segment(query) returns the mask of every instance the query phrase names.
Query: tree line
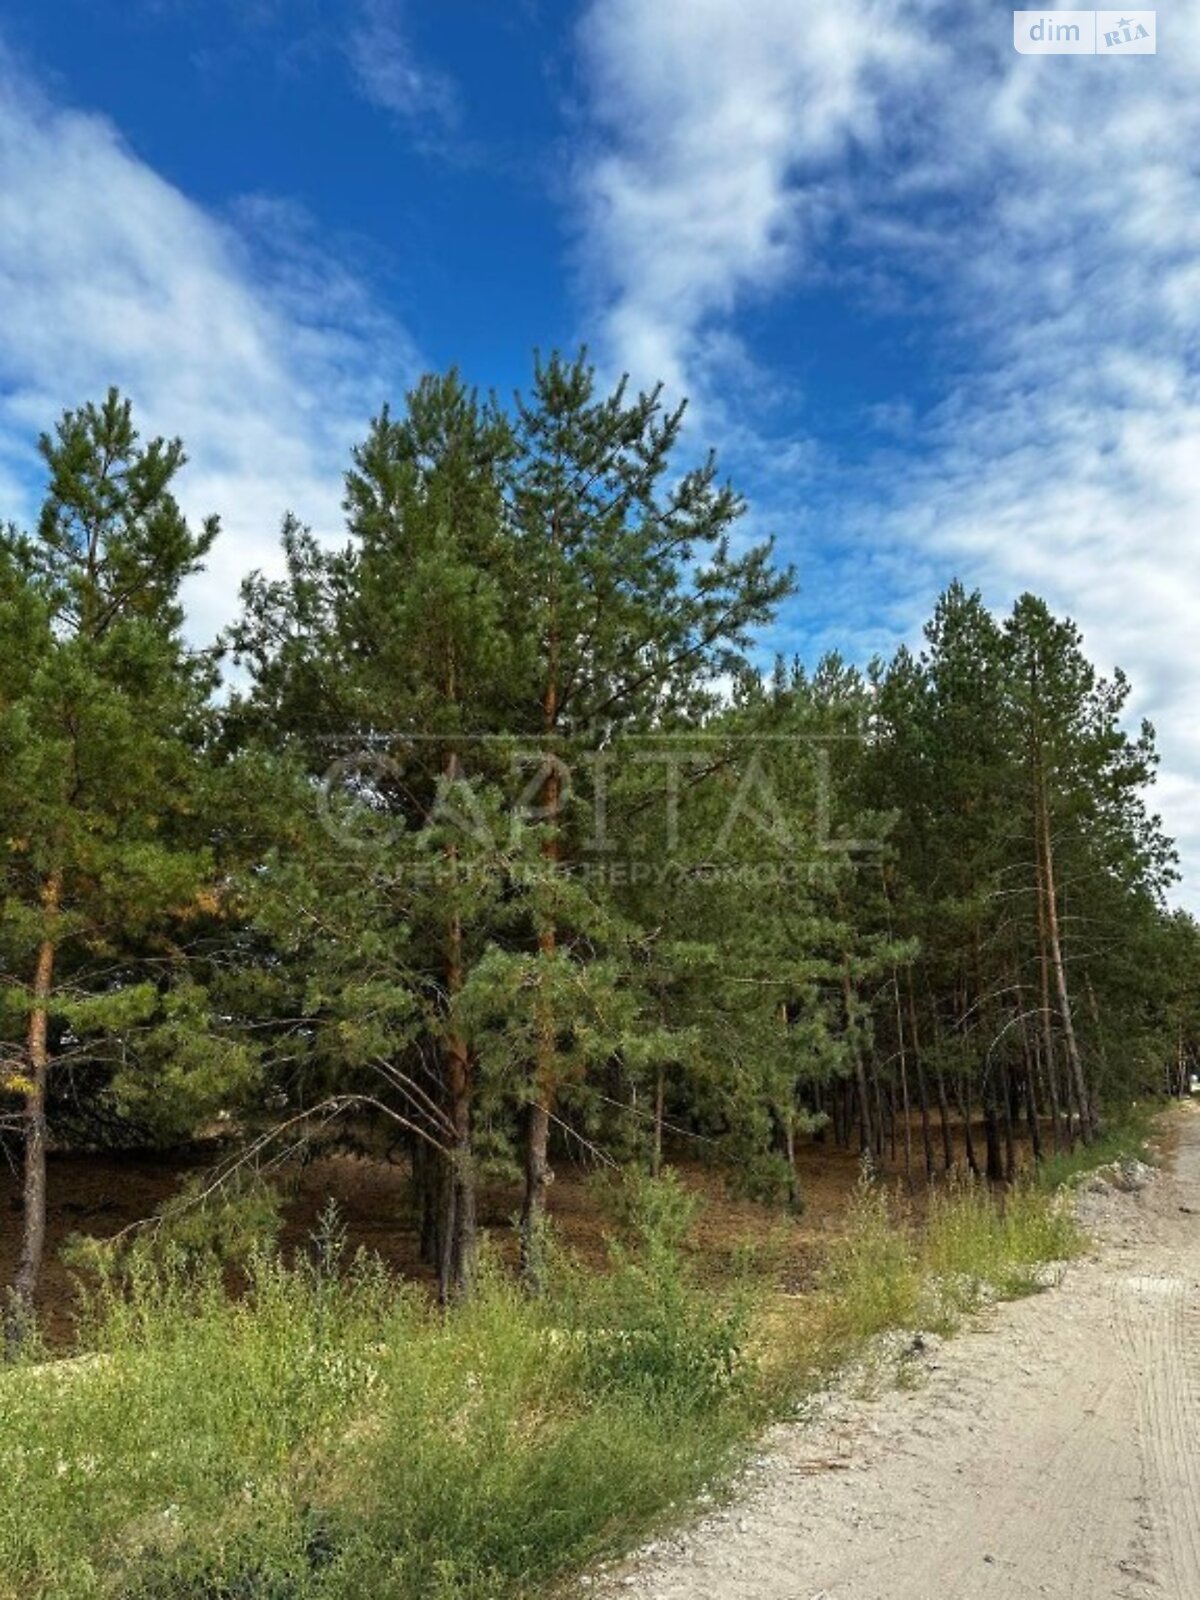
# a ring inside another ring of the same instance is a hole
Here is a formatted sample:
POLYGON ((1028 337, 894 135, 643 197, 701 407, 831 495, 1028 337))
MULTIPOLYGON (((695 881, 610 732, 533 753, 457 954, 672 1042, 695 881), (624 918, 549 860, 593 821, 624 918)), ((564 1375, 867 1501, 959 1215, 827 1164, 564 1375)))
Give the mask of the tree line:
POLYGON ((1200 1035, 1197 925, 1165 902, 1176 858, 1146 800, 1156 761, 1152 728, 1126 728, 1127 681, 1098 675, 1073 624, 1027 594, 1002 618, 957 582, 939 598, 921 646, 857 668, 838 657, 764 667, 760 642, 796 580, 741 529, 745 505, 709 458, 684 464, 683 416, 654 391, 605 390, 585 358, 550 357, 510 407, 479 396, 455 373, 429 377, 372 423, 345 476, 346 542, 329 549, 291 517, 283 525, 283 577, 248 576, 236 621, 208 648, 186 641, 181 591, 220 537, 215 517, 190 526, 174 497, 185 454, 179 441, 142 441, 119 394, 68 413, 41 443, 47 490, 35 531, 0 533, 0 1131, 23 1176, 21 1267, 8 1295, 10 1340, 28 1326, 45 1246, 47 1145, 177 1144, 219 1114, 272 1159, 332 1120, 377 1124, 410 1159, 424 1251, 446 1299, 470 1289, 481 1178, 519 1180, 522 1269, 533 1287, 544 1273, 544 1215, 557 1151, 659 1169, 666 1141, 691 1137, 750 1194, 799 1207, 798 1141, 830 1138, 928 1177, 957 1166, 1011 1180, 1021 1157, 1093 1140, 1110 1104, 1183 1087, 1200 1035))

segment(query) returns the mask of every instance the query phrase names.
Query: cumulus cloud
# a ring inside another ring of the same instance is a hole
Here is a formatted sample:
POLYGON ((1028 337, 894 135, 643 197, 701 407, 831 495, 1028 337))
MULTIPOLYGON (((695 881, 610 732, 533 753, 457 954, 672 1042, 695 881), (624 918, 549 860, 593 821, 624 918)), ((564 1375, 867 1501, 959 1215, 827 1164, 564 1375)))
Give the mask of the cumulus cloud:
POLYGON ((818 413, 794 406, 788 440, 751 409, 737 425, 761 436, 749 459, 760 514, 801 529, 795 558, 806 567, 805 535, 817 535, 817 581, 807 617, 815 634, 877 643, 888 628, 911 635, 938 585, 957 572, 999 604, 1027 586, 1078 618, 1096 660, 1130 671, 1140 712, 1156 720, 1167 773, 1159 799, 1193 873, 1200 864, 1200 722, 1192 705, 1200 675, 1200 264, 1200 4, 1186 0, 1164 15, 1159 55, 1131 60, 1018 57, 1006 15, 989 6, 957 11, 953 31, 935 0, 851 0, 835 9, 811 0, 593 0, 583 36, 594 100, 594 143, 580 176, 582 230, 610 359, 698 393, 702 415, 730 416, 718 351, 736 341, 739 312, 757 298, 781 302, 802 282, 831 285, 865 316, 902 309, 926 339, 926 371, 941 387, 938 403, 919 409, 903 394, 863 417, 868 448, 825 450, 818 413), (800 440, 816 467, 799 483, 769 457, 800 440))
POLYGON ((142 432, 183 436, 191 460, 180 481, 188 513, 219 512, 225 532, 189 597, 190 625, 197 638, 207 638, 233 613, 240 577, 254 567, 274 564, 282 513, 290 507, 323 536, 336 537, 340 527, 340 478, 352 440, 362 435, 370 414, 413 377, 418 361, 404 332, 375 309, 368 291, 352 272, 322 250, 302 213, 267 199, 248 200, 223 219, 196 205, 138 158, 107 119, 51 103, 0 53, 0 298, 6 321, 0 348, 0 489, 4 514, 26 519, 33 511, 38 475, 32 443, 60 412, 117 384, 133 399, 142 432))

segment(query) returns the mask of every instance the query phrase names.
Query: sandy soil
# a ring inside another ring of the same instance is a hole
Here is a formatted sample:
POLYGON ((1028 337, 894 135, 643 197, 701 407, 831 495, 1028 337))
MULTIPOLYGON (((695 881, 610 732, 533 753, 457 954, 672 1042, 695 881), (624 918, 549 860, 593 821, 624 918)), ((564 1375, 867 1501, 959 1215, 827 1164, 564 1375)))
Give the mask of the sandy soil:
POLYGON ((1086 1193, 1079 1202, 1097 1251, 1068 1269, 1058 1287, 1025 1301, 998 1307, 950 1343, 927 1340, 903 1365, 914 1386, 857 1399, 847 1390, 824 1398, 811 1418, 774 1429, 733 1503, 671 1539, 650 1546, 619 1570, 586 1580, 587 1592, 643 1600, 1026 1600, 1200 1600, 1200 1111, 1183 1107, 1168 1168, 1138 1193, 1086 1193))

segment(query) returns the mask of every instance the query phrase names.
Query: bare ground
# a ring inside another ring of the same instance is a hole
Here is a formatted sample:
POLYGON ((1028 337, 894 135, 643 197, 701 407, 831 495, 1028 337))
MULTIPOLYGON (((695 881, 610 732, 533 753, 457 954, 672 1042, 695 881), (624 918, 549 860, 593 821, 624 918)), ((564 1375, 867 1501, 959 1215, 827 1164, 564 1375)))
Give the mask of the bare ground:
POLYGON ((774 1429, 734 1502, 673 1538, 649 1546, 622 1569, 585 1581, 589 1591, 649 1600, 1200 1600, 1200 1112, 1186 1106, 1178 1111, 1176 1144, 1166 1171, 1138 1193, 1085 1193, 1080 1206, 1097 1248, 1043 1295, 996 1308, 949 1344, 930 1343, 903 1366, 917 1385, 862 1399, 844 1389, 823 1399, 811 1418, 774 1429))

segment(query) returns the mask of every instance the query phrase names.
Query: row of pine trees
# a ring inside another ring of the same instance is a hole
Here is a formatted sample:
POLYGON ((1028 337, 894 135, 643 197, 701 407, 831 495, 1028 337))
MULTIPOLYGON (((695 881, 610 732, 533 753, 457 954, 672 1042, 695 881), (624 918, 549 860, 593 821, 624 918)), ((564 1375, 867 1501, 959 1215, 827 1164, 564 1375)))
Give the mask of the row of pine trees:
POLYGON ((481 1180, 520 1181, 522 1268, 533 1286, 543 1273, 546 1196, 559 1151, 659 1168, 665 1143, 690 1139, 749 1193, 799 1207, 798 1143, 833 1138, 919 1178, 960 1165, 1009 1180, 1021 1159, 1094 1139, 1110 1104, 1181 1088, 1200 1038, 1200 942, 1192 919, 1165 908, 1174 852, 1145 800, 1156 762, 1151 728, 1126 728, 1127 682, 1098 676, 1073 625, 1027 594, 1002 618, 957 583, 939 599, 921 649, 858 669, 836 658, 764 669, 760 643, 795 579, 741 530, 744 504, 709 460, 685 465, 682 415, 656 392, 605 391, 585 359, 538 361, 528 393, 504 409, 450 376, 426 378, 356 449, 345 480, 346 544, 330 550, 288 519, 282 578, 248 577, 236 623, 209 649, 186 641, 181 593, 220 537, 216 519, 190 527, 175 500, 182 445, 141 441, 119 395, 68 414, 41 444, 48 484, 37 530, 0 532, 0 1134, 23 1173, 22 1246, 9 1330, 28 1325, 44 1253, 48 1147, 181 1143, 219 1114, 260 1158, 277 1158, 329 1124, 379 1130, 410 1159, 423 1248, 447 1299, 470 1288, 481 1180))

